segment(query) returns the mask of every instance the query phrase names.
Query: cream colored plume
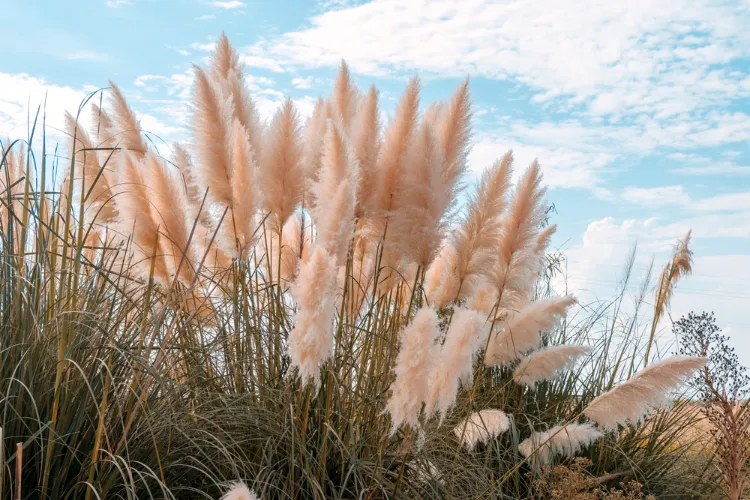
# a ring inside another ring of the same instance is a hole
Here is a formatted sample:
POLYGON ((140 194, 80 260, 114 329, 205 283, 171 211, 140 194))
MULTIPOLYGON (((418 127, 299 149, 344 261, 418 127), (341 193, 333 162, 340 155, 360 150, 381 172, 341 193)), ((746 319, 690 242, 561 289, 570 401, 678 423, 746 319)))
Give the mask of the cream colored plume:
POLYGON ((425 281, 424 286, 427 297, 430 304, 437 309, 443 308, 450 304, 457 296, 459 289, 459 282, 455 273, 456 265, 455 266, 456 256, 455 249, 450 245, 444 245, 439 254, 433 261, 425 274, 425 281))
POLYGON ((271 229, 279 233, 288 219, 293 214, 301 198, 304 185, 302 161, 302 152, 297 114, 291 99, 287 99, 276 113, 265 135, 265 143, 262 152, 258 180, 263 215, 270 214, 269 220, 271 229))
POLYGON ((429 378, 429 391, 426 403, 426 415, 430 416, 435 412, 439 412, 442 420, 450 408, 454 405, 460 385, 467 386, 471 384, 473 377, 473 361, 478 350, 484 347, 486 340, 487 330, 485 326, 486 318, 485 314, 469 309, 461 308, 456 310, 447 332, 445 341, 435 362, 429 378))
POLYGON ((311 188, 313 199, 312 215, 316 225, 316 246, 321 246, 330 254, 334 256, 339 264, 345 259, 354 231, 354 213, 356 201, 356 189, 359 183, 356 159, 347 137, 333 121, 329 120, 323 148, 322 163, 318 178, 311 188))
POLYGON ((255 237, 256 227, 255 212, 257 201, 255 178, 257 171, 255 156, 249 141, 247 131, 238 118, 233 121, 229 142, 229 148, 231 160, 231 219, 223 224, 223 230, 232 237, 228 251, 242 259, 247 258, 249 250, 255 237))
POLYGON ((323 143, 327 128, 328 121, 325 102, 321 96, 317 101, 312 114, 305 126, 304 134, 303 157, 302 162, 303 178, 306 185, 303 191, 305 198, 305 207, 309 206, 310 202, 307 199, 310 186, 317 178, 320 167, 323 148, 323 143))
POLYGON ((232 204, 231 173, 231 156, 228 147, 230 137, 233 112, 233 104, 231 99, 224 99, 216 93, 203 69, 195 66, 195 75, 194 94, 195 108, 193 120, 193 143, 196 159, 196 164, 193 170, 195 184, 201 192, 209 186, 207 200, 210 206, 216 203, 230 208, 232 204))
POLYGON ((152 217, 154 211, 151 205, 151 196, 146 186, 143 174, 143 165, 132 152, 126 151, 118 155, 118 163, 117 172, 121 191, 115 198, 116 204, 120 217, 116 227, 121 236, 126 239, 132 236, 130 247, 135 255, 134 263, 142 278, 147 278, 150 273, 152 258, 154 263, 154 277, 164 284, 169 284, 169 275, 165 258, 161 251, 161 243, 158 243, 159 222, 152 217))
MULTIPOLYGON (((116 143, 114 139, 110 134, 112 129, 112 119, 108 113, 95 104, 92 104, 92 119, 94 136, 96 139, 96 146, 99 148, 112 148, 116 147, 116 143)), ((110 155, 110 151, 100 151, 99 155, 102 162, 110 155)))
POLYGON ((89 137, 69 112, 65 113, 66 130, 69 137, 68 141, 74 151, 76 160, 76 184, 79 190, 84 189, 84 196, 88 196, 86 203, 86 220, 90 223, 94 221, 104 224, 112 222, 117 216, 109 181, 110 174, 103 170, 89 137))
POLYGON ((342 60, 340 66, 334 85, 333 93, 330 97, 327 104, 329 117, 334 118, 344 131, 348 133, 351 127, 357 109, 359 96, 359 91, 352 81, 347 64, 342 60))
POLYGON ((253 493, 243 482, 238 482, 231 485, 229 490, 221 497, 221 500, 260 500, 260 498, 253 493))
POLYGON ((254 103, 250 96, 246 86, 244 69, 240 61, 239 55, 231 45, 226 35, 222 34, 218 40, 216 49, 212 58, 211 76, 216 85, 218 92, 223 99, 231 98, 233 105, 233 117, 239 121, 246 131, 249 142, 255 155, 260 155, 262 144, 262 128, 259 116, 254 103))
POLYGON ((417 116, 419 104, 419 96, 420 86, 419 79, 415 77, 410 82, 396 110, 395 117, 386 131, 379 158, 377 170, 379 176, 377 184, 377 194, 373 200, 373 209, 384 213, 391 209, 391 199, 402 180, 402 174, 407 150, 417 126, 417 116))
POLYGON ((485 409, 470 415, 467 420, 460 423, 454 428, 453 432, 460 441, 463 446, 470 450, 474 449, 478 443, 485 443, 505 432, 510 428, 510 422, 508 416, 500 410, 494 409, 485 409))
POLYGON ((513 378, 517 383, 532 386, 539 382, 552 379, 560 371, 572 368, 578 359, 591 351, 588 346, 570 345, 559 345, 550 347, 536 351, 524 358, 514 372, 513 378))
POLYGON ((519 359, 523 353, 538 348, 541 340, 540 333, 554 328, 565 315, 569 307, 575 303, 575 299, 571 296, 564 296, 541 299, 527 306, 509 319, 502 321, 500 329, 491 339, 487 353, 486 360, 487 364, 496 365, 503 365, 519 359))
POLYGON ((168 170, 166 165, 152 152, 148 152, 144 160, 149 181, 149 188, 148 192, 151 196, 153 217, 160 228, 160 245, 163 250, 168 268, 170 277, 174 277, 179 267, 180 277, 184 282, 189 283, 193 277, 193 266, 188 257, 192 242, 190 238, 191 225, 185 216, 189 213, 187 198, 184 187, 172 171, 168 170))
POLYGON ((375 210, 373 206, 373 198, 376 194, 377 178, 377 163, 381 145, 379 116, 378 93, 373 85, 361 102, 352 127, 352 142, 355 155, 359 165, 360 173, 360 180, 358 190, 358 203, 354 215, 359 218, 372 214, 375 210))
POLYGON ((548 465, 555 456, 572 457, 602 437, 602 433, 589 423, 579 424, 574 423, 563 426, 555 426, 544 432, 535 432, 528 438, 520 443, 519 450, 525 458, 531 457, 531 463, 537 468, 544 465, 548 465))
MULTIPOLYGON (((22 209, 22 202, 17 199, 19 194, 23 193, 24 187, 23 181, 25 158, 23 145, 20 142, 11 147, 11 141, 7 139, 4 149, 0 147, 0 162, 5 157, 4 165, 0 169, 0 196, 4 199, 0 204, 0 231, 7 232, 10 222, 10 213, 13 212, 16 217, 20 217, 20 212, 22 209), (9 210, 8 205, 8 196, 12 197, 9 210)), ((64 192, 62 196, 66 196, 64 192)))
POLYGON ((296 301, 298 309, 294 319, 294 327, 289 336, 289 353, 292 368, 296 368, 304 384, 311 380, 317 386, 319 381, 321 365, 330 357, 333 349, 333 324, 336 308, 336 288, 337 266, 334 258, 321 247, 314 249, 309 259, 301 265, 298 279, 293 285, 291 291, 296 301))
POLYGON ((444 216, 452 198, 452 189, 441 182, 441 170, 444 160, 438 143, 431 126, 425 122, 420 126, 407 151, 401 175, 401 181, 395 191, 387 236, 392 254, 409 263, 415 263, 426 268, 433 260, 438 253, 445 229, 444 216))
POLYGON ((448 103, 440 108, 435 120, 436 132, 442 151, 445 162, 442 169, 441 176, 443 185, 449 190, 451 200, 455 196, 459 181, 466 169, 466 161, 470 136, 471 106, 468 86, 469 82, 468 77, 459 87, 448 103))
POLYGON ((650 408, 660 408, 669 404, 670 392, 683 383, 708 362, 706 357, 675 356, 652 364, 621 384, 594 399, 584 410, 584 414, 605 429, 616 429, 619 423, 623 425, 629 422, 634 424, 640 422, 650 408))
POLYGON ((232 46, 226 34, 222 32, 217 41, 211 63, 211 76, 216 79, 226 78, 231 70, 239 66, 239 56, 232 46))
POLYGON ((409 425, 416 429, 423 402, 428 396, 430 374, 439 354, 439 347, 436 343, 436 338, 439 333, 438 318, 434 310, 429 307, 422 307, 416 314, 411 323, 401 331, 401 342, 394 369, 395 379, 390 388, 392 393, 385 410, 390 414, 392 422, 392 434, 403 425, 409 425))
POLYGON ((500 244, 500 238, 502 226, 500 217, 507 205, 506 193, 510 185, 513 157, 509 151, 504 157, 484 172, 475 195, 470 198, 467 214, 453 235, 452 243, 456 253, 455 268, 462 297, 470 296, 479 279, 485 276, 489 277, 496 259, 495 253, 500 244))
POLYGON ((540 230, 537 236, 536 241, 535 252, 542 256, 547 249, 550 243, 552 236, 556 233, 557 229, 557 225, 551 224, 540 230))
POLYGON ((472 292, 466 302, 467 307, 484 313, 489 315, 491 313, 498 301, 498 291, 492 283, 487 278, 480 278, 473 288, 472 292))
POLYGON ((690 275, 692 271, 692 252, 689 247, 692 231, 688 231, 684 238, 678 242, 673 252, 672 259, 667 263, 660 276, 660 279, 656 291, 654 307, 654 312, 650 334, 644 359, 644 368, 649 364, 651 348, 654 342, 657 327, 662 317, 665 310, 668 306, 676 283, 683 277, 690 275))
MULTIPOLYGON (((282 231, 282 244, 279 248, 278 234, 270 234, 270 254, 272 262, 266 258, 262 259, 269 282, 276 282, 277 267, 280 263, 280 279, 285 282, 290 282, 296 279, 300 261, 306 261, 310 252, 311 242, 307 224, 303 225, 299 215, 295 214, 286 222, 282 231)), ((260 239, 257 244, 259 255, 265 255, 264 242, 260 239)))
POLYGON ((544 215, 543 198, 546 189, 541 186, 542 177, 539 165, 535 161, 522 176, 512 197, 509 208, 502 221, 502 230, 496 264, 493 274, 493 282, 500 292, 501 308, 511 301, 516 301, 526 296, 533 287, 539 267, 540 254, 536 253, 538 228, 544 215))
POLYGON ((118 86, 111 81, 109 83, 112 91, 111 98, 111 113, 112 127, 108 132, 114 143, 118 143, 120 148, 129 150, 138 158, 142 158, 145 154, 148 148, 146 142, 141 134, 141 128, 135 114, 128 104, 118 86))

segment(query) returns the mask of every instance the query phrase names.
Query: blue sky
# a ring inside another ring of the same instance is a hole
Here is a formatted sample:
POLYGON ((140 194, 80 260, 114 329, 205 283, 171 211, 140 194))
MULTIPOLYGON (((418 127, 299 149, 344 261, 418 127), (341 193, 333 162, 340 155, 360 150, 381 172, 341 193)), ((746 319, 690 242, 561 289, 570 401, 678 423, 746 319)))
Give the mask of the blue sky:
POLYGON ((416 73, 423 77, 423 103, 446 98, 468 74, 475 110, 474 144, 469 165, 475 175, 510 148, 515 152, 518 171, 537 156, 543 168, 560 229, 554 243, 567 252, 569 285, 584 298, 609 296, 632 243, 639 242, 636 274, 642 274, 653 256, 661 267, 675 239, 694 229, 695 274, 679 286, 673 305, 673 316, 692 310, 713 310, 735 344, 748 352, 744 359, 750 365, 750 318, 744 313, 750 303, 750 89, 750 4, 737 2, 678 0, 650 2, 573 2, 564 7, 552 0, 502 1, 394 0, 354 1, 182 0, 79 0, 72 2, 3 0, 2 14, 6 22, 0 34, 0 135, 25 136, 28 103, 36 105, 47 91, 50 126, 58 126, 64 109, 74 110, 85 93, 115 81, 125 92, 146 129, 168 140, 185 140, 192 64, 203 64, 222 29, 241 52, 248 69, 248 82, 262 115, 269 116, 285 96, 292 96, 303 116, 309 114, 317 96, 329 93, 338 63, 344 57, 362 89, 373 83, 381 90, 383 113, 391 113, 408 77, 416 73))

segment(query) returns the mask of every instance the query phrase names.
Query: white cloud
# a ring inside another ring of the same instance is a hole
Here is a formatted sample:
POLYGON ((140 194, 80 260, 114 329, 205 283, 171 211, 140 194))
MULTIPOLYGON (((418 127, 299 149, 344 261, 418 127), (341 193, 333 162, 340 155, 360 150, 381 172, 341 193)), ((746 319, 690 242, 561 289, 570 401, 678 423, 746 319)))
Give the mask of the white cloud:
POLYGON ((691 206, 692 209, 703 211, 739 211, 743 210, 750 211, 750 191, 745 192, 731 193, 716 196, 695 201, 691 206))
POLYGON ((537 158, 543 170, 545 183, 551 187, 592 189, 601 188, 601 172, 614 161, 615 156, 604 152, 575 150, 563 145, 537 145, 507 137, 503 138, 487 135, 477 134, 468 157, 469 170, 479 173, 491 165, 508 151, 513 150, 515 170, 514 175, 517 177, 537 158))
POLYGON ((291 83, 295 88, 302 89, 308 89, 312 88, 312 83, 313 79, 312 75, 307 77, 298 77, 292 78, 291 83))
POLYGON ((211 5, 218 8, 229 9, 234 9, 241 8, 245 6, 244 2, 237 0, 227 0, 225 1, 215 1, 211 2, 211 5))
POLYGON ((133 1, 131 0, 107 0, 105 3, 106 6, 110 8, 119 8, 131 6, 133 5, 133 1))
POLYGON ((216 17, 216 16, 212 14, 207 14, 209 15, 203 15, 196 18, 195 19, 195 20, 200 21, 215 19, 216 17))
POLYGON ((188 51, 175 46, 170 45, 166 45, 166 49, 167 48, 176 52, 180 55, 185 56, 189 56, 192 54, 188 51))
MULTIPOLYGON (((43 79, 33 77, 25 73, 16 74, 0 73, 0 136, 14 138, 27 138, 27 132, 30 127, 29 119, 33 120, 38 106, 43 106, 46 99, 47 133, 53 137, 61 137, 64 124, 64 112, 68 111, 75 116, 79 106, 83 101, 87 93, 84 89, 77 89, 67 86, 61 86, 48 83, 43 79)), ((83 113, 82 118, 83 123, 87 123, 89 113, 83 113)), ((40 120, 44 110, 43 108, 40 112, 40 120)))
POLYGON ((651 188, 627 187, 622 194, 622 198, 625 200, 635 204, 650 206, 685 205, 690 202, 690 198, 681 185, 674 186, 663 186, 651 188))
POLYGON ((215 42, 201 43, 196 43, 189 44, 192 49, 201 51, 206 52, 210 52, 214 50, 216 46, 215 42))
POLYGON ((184 73, 174 74, 168 77, 160 75, 141 75, 134 80, 134 85, 142 89, 147 92, 154 92, 164 90, 170 96, 175 96, 186 100, 190 95, 190 90, 193 80, 192 70, 184 73))
MULTIPOLYGON (((730 161, 719 159, 713 159, 694 154, 678 153, 672 153, 667 156, 676 162, 679 166, 671 169, 671 172, 676 173, 691 175, 750 175, 750 166, 738 165, 730 161)), ((724 156, 731 159, 735 158, 740 154, 735 151, 729 151, 724 156)))
POLYGON ((680 0, 655 5, 651 2, 620 3, 587 1, 566 5, 564 16, 557 1, 539 0, 519 3, 475 1, 458 5, 449 0, 431 1, 376 0, 365 4, 326 12, 311 19, 309 26, 257 45, 278 60, 302 66, 335 66, 343 56, 356 72, 381 75, 395 71, 418 71, 446 76, 462 76, 468 73, 494 78, 512 78, 533 88, 544 101, 556 97, 585 106, 590 114, 629 113, 672 117, 699 109, 709 109, 737 97, 750 95, 750 80, 743 74, 722 66, 749 55, 748 36, 743 27, 750 18, 747 6, 680 0), (687 39, 686 33, 701 35, 687 39), (384 28, 390 34, 382 37, 384 28))

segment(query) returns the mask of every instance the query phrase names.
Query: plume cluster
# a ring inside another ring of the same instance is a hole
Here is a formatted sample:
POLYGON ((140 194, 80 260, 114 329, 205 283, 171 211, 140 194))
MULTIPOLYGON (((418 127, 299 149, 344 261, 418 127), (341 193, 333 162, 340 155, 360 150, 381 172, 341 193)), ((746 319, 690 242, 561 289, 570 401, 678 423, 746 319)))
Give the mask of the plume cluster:
POLYGON ((680 356, 675 356, 652 364, 621 384, 594 399, 584 410, 584 414, 604 428, 609 429, 616 429, 618 424, 635 423, 641 421, 648 409, 662 407, 669 403, 669 393, 686 380, 706 364, 707 359, 702 357, 680 356))

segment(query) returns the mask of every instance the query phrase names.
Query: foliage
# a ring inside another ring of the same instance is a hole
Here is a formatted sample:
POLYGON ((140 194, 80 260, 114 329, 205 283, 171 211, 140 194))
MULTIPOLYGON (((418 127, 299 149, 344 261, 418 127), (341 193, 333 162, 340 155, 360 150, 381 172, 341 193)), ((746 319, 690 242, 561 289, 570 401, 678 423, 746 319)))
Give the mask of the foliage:
MULTIPOLYGON (((44 123, 24 142, 3 143, 0 194, 0 386, 2 418, 0 497, 20 486, 23 498, 216 498, 240 479, 262 498, 525 498, 532 494, 536 476, 529 464, 545 443, 537 443, 521 456, 519 444, 533 435, 584 423, 583 411, 592 400, 627 382, 645 360, 638 338, 652 325, 639 316, 647 281, 631 318, 620 313, 631 269, 630 265, 614 300, 584 305, 566 315, 574 300, 552 293, 562 257, 546 251, 552 231, 539 165, 532 164, 511 191, 512 154, 507 154, 487 171, 465 211, 456 210, 465 175, 470 129, 468 81, 449 100, 419 113, 419 81, 411 80, 392 123, 381 131, 376 91, 359 92, 343 64, 331 97, 320 101, 303 131, 292 102, 287 101, 268 125, 260 122, 246 88, 238 56, 222 36, 210 68, 196 70, 193 145, 160 152, 113 83, 107 107, 93 106, 94 92, 72 118, 59 154, 50 153, 44 123), (590 346, 575 364, 567 355, 554 370, 547 366, 532 389, 514 381, 514 371, 529 351, 563 345, 590 346), (472 429, 474 447, 463 446, 466 426, 489 408, 507 415, 495 429, 472 429), (436 317, 413 343, 404 340, 419 313, 436 317), (421 353, 400 356, 399 345, 419 346, 422 339, 434 354, 416 362, 421 353), (409 389, 422 379, 419 402, 408 406, 409 389), (411 414, 403 427, 393 420, 395 406, 411 414), (80 125, 83 111, 95 117, 90 131, 80 125), (394 383, 403 374, 419 374, 404 384, 394 383), (22 456, 13 455, 14 443, 22 443, 22 456)), ((658 411, 647 425, 629 421, 581 452, 593 460, 592 475, 630 473, 650 494, 699 495, 707 491, 703 474, 679 475, 684 449, 674 444, 690 421, 678 400, 672 412, 658 411)), ((549 434, 558 450, 573 450, 560 434, 549 434)))

